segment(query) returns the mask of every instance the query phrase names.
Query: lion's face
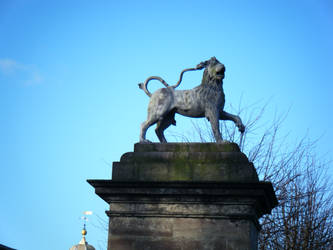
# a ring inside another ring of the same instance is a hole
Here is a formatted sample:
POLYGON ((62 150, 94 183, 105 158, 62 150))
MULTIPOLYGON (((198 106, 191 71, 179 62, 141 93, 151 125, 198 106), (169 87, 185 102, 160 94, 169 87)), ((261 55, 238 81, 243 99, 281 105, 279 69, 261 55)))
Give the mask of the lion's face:
POLYGON ((224 79, 225 73, 225 66, 221 63, 214 57, 211 58, 211 59, 200 63, 200 64, 196 67, 200 69, 204 67, 205 67, 205 70, 203 74, 202 83, 203 85, 215 83, 213 84, 221 84, 223 79, 224 79))
POLYGON ((225 66, 221 63, 214 57, 212 57, 208 62, 208 64, 206 68, 210 79, 212 80, 216 80, 221 81, 223 78, 224 80, 225 66))

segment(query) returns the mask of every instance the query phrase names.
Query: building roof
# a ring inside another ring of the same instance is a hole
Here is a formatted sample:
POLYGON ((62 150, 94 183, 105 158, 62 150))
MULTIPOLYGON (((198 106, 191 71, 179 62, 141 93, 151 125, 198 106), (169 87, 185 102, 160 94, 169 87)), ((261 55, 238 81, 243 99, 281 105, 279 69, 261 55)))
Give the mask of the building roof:
POLYGON ((95 248, 93 246, 89 245, 85 238, 85 237, 87 233, 87 229, 86 231, 85 224, 84 227, 82 231, 81 230, 82 237, 81 242, 80 240, 79 244, 75 245, 74 246, 69 249, 71 250, 95 250, 95 248))
POLYGON ((0 245, 0 250, 15 250, 15 249, 5 246, 1 244, 0 245))

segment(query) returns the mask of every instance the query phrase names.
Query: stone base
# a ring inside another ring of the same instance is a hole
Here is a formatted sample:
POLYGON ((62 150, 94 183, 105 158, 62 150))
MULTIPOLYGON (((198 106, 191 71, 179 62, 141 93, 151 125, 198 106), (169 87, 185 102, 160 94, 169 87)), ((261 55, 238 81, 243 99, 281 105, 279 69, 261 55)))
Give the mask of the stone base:
POLYGON ((106 212, 109 217, 109 230, 108 249, 123 250, 218 250, 249 250, 257 249, 257 239, 260 228, 258 220, 263 214, 268 214, 277 203, 271 183, 259 182, 254 167, 240 151, 236 144, 197 143, 189 144, 172 143, 174 144, 136 144, 134 152, 124 154, 119 162, 113 164, 113 180, 87 180, 95 188, 95 192, 110 205, 110 210, 106 212))
POLYGON ((110 204, 110 210, 106 212, 110 219, 108 249, 123 250, 155 249, 182 250, 188 249, 195 250, 222 250, 257 249, 257 237, 259 229, 258 218, 265 213, 269 213, 274 204, 274 192, 270 183, 263 182, 253 183, 193 182, 122 182, 107 180, 89 180, 90 184, 95 187, 96 193, 110 204))

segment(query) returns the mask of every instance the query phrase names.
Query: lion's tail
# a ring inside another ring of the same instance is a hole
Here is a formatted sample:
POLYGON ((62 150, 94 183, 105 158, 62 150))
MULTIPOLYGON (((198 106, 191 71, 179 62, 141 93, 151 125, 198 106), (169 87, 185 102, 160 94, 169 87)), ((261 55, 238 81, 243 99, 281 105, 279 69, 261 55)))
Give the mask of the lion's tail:
POLYGON ((147 78, 145 82, 144 83, 140 83, 138 84, 139 88, 143 90, 150 98, 152 94, 147 88, 148 82, 151 80, 157 80, 161 82, 165 87, 169 87, 169 85, 160 77, 156 76, 152 76, 148 78, 147 78))
POLYGON ((188 71, 192 71, 202 69, 202 66, 201 68, 200 64, 195 68, 191 68, 185 69, 181 72, 180 77, 178 81, 175 85, 171 86, 173 89, 177 88, 180 84, 182 80, 183 76, 184 73, 188 71))

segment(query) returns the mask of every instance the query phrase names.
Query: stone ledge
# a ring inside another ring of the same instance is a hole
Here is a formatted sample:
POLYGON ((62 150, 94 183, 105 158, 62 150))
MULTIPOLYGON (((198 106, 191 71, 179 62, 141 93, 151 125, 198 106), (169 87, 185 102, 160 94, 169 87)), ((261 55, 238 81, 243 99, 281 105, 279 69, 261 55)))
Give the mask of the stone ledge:
POLYGON ((146 143, 136 143, 134 146, 134 152, 240 152, 239 146, 235 143, 225 142, 221 143, 146 143))
MULTIPOLYGON (((229 206, 233 204, 252 204, 256 211, 258 217, 271 212, 271 209, 277 205, 277 201, 273 189, 272 184, 268 182, 242 183, 210 182, 125 182, 106 180, 87 180, 95 189, 96 194, 98 195, 109 204, 114 203, 148 204, 152 204, 156 203, 165 204, 204 204, 204 206, 209 206, 209 204, 221 204, 229 206)), ((155 212, 158 207, 155 206, 155 212)))
POLYGON ((168 162, 181 161, 185 161, 191 163, 215 163, 223 161, 224 162, 234 163, 243 162, 248 163, 248 159, 243 153, 237 152, 187 152, 129 152, 122 155, 120 161, 125 163, 134 163, 132 162, 141 163, 146 163, 159 161, 168 162))

